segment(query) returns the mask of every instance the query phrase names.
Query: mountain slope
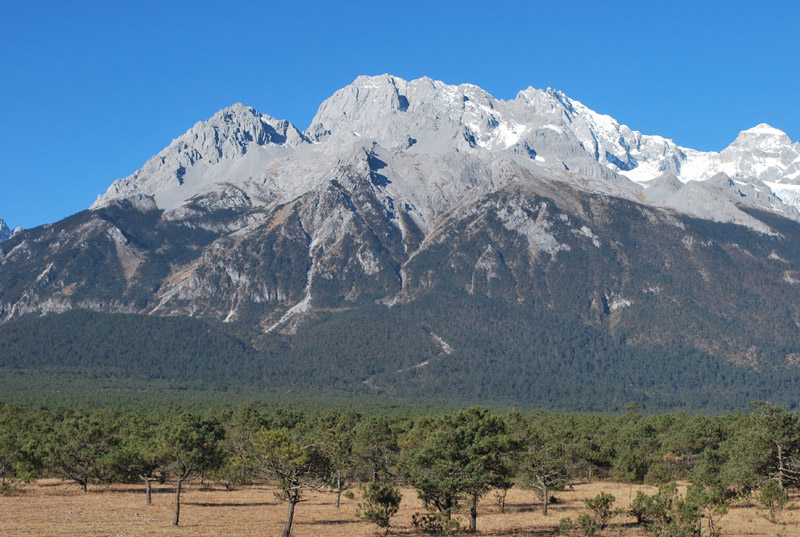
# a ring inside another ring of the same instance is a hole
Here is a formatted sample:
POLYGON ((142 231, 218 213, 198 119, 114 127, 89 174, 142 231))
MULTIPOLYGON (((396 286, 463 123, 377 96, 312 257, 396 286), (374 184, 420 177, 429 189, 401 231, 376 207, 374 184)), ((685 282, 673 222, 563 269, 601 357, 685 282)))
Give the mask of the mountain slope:
POLYGON ((735 406, 745 400, 748 384, 759 397, 790 401, 800 372, 800 218, 793 195, 800 186, 800 146, 769 125, 748 130, 721 153, 701 153, 631 130, 554 90, 523 90, 511 101, 498 100, 474 85, 450 86, 427 78, 409 81, 386 75, 360 78, 325 101, 306 131, 237 104, 196 125, 129 177, 118 181, 88 210, 53 224, 22 231, 0 244, 0 323, 77 309, 162 317, 192 317, 234 326, 250 360, 269 362, 269 378, 308 388, 321 385, 349 392, 419 397, 432 391, 463 399, 471 396, 567 406, 568 394, 545 396, 537 391, 573 383, 586 405, 641 397, 664 408, 683 398, 699 405, 735 406))

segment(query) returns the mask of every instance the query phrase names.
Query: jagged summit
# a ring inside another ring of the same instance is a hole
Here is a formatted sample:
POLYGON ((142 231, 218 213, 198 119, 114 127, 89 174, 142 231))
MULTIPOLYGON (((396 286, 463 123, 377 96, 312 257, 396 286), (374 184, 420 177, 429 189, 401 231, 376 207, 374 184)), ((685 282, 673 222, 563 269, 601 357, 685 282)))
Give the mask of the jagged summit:
POLYGON ((755 225, 738 207, 747 205, 799 219, 800 144, 792 142, 785 133, 764 123, 742 132, 730 146, 719 153, 694 151, 660 136, 642 134, 552 88, 542 90, 528 87, 506 102, 471 84, 451 85, 426 77, 408 81, 385 73, 378 76, 361 76, 324 101, 304 133, 286 120, 278 120, 239 103, 221 110, 206 121, 200 122, 129 177, 117 181, 93 204, 93 209, 118 198, 149 197, 162 209, 175 210, 192 199, 217 191, 243 190, 252 199, 283 204, 331 180, 331 172, 344 166, 366 166, 364 158, 382 161, 385 196, 395 201, 400 199, 416 210, 422 224, 478 192, 488 192, 528 173, 549 175, 554 181, 567 181, 588 190, 664 206, 704 218, 755 225), (669 173, 682 183, 705 182, 721 172, 742 184, 721 193, 717 184, 681 189, 666 198, 647 193, 653 180, 669 173))
POLYGON ((143 167, 132 175, 114 182, 105 194, 98 197, 92 208, 99 207, 114 199, 145 195, 154 196, 159 206, 171 206, 200 192, 207 186, 263 171, 260 165, 289 148, 309 141, 296 127, 286 120, 278 120, 239 103, 219 111, 206 121, 199 122, 154 157, 147 161, 143 167))

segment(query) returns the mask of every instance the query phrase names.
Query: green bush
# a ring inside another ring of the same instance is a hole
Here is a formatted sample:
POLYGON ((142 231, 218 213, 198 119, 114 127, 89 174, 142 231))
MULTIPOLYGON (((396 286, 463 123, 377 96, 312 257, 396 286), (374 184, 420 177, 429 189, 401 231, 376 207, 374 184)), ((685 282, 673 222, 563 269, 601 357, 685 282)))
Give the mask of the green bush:
POLYGON ((586 506, 595 514, 592 518, 594 524, 598 526, 601 531, 606 528, 611 518, 617 514, 613 507, 613 505, 616 500, 615 496, 602 492, 594 498, 584 499, 586 506))
POLYGON ((573 521, 570 517, 564 517, 559 520, 559 527, 558 525, 559 534, 566 536, 572 535, 576 527, 575 523, 573 521))
POLYGON ((584 535, 591 536, 595 534, 599 529, 594 517, 588 514, 581 514, 577 519, 577 523, 584 535))
POLYGON ((632 501, 628 511, 631 516, 636 518, 638 524, 643 524, 647 522, 651 519, 651 506, 653 502, 653 498, 638 490, 636 496, 632 501))
POLYGON ((360 489, 362 496, 364 502, 359 503, 356 513, 357 517, 367 522, 373 523, 382 528, 388 533, 391 519, 398 511, 402 498, 401 492, 390 483, 382 484, 371 482, 368 487, 361 486, 360 489))
POLYGON ((763 484, 757 498, 762 507, 767 510, 766 518, 773 523, 777 523, 779 514, 789 501, 788 493, 779 483, 773 480, 769 480, 763 484))

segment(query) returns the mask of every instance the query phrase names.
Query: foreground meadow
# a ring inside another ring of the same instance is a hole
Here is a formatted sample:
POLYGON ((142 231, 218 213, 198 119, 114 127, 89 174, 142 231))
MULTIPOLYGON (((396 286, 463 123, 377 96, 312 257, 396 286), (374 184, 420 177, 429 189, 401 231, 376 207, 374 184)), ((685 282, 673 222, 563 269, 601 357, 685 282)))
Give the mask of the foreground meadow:
MULTIPOLYGON (((221 487, 195 484, 185 488, 180 527, 171 526, 174 488, 167 486, 155 486, 152 505, 146 506, 143 486, 127 485, 97 486, 84 494, 73 484, 51 479, 28 484, 18 496, 0 497, 0 534, 7 536, 138 536, 142 535, 231 536, 279 535, 284 524, 285 504, 276 499, 273 488, 257 486, 228 491, 221 487)), ((638 489, 653 494, 653 487, 605 482, 577 484, 558 494, 559 503, 551 504, 548 516, 542 516, 539 502, 531 491, 510 489, 505 513, 501 513, 492 493, 483 498, 479 506, 478 534, 488 536, 528 536, 557 534, 559 520, 563 517, 575 518, 586 511, 583 500, 605 491, 617 497, 616 506, 626 508, 638 489)), ((343 500, 340 508, 336 508, 334 494, 318 492, 308 494, 296 511, 292 535, 296 537, 329 536, 373 536, 379 533, 377 527, 360 521, 355 515, 359 498, 343 500)), ((753 504, 735 503, 721 522, 723 536, 738 537, 775 536, 800 537, 800 498, 796 495, 780 517, 786 525, 771 523, 753 504)), ((403 501, 399 512, 392 522, 391 535, 423 535, 412 526, 412 515, 424 509, 414 489, 403 489, 403 501)), ((648 535, 636 527, 634 518, 621 516, 601 535, 638 537, 648 535)))

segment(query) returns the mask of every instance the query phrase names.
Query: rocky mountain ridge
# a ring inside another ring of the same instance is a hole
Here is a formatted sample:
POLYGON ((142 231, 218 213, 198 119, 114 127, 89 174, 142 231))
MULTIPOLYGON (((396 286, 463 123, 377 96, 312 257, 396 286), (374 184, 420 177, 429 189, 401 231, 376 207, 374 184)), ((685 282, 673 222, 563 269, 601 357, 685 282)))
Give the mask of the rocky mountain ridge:
POLYGON ((327 171, 346 162, 356 166, 370 157, 381 161, 387 179, 385 196, 408 204, 418 213, 417 224, 423 224, 459 203, 466 191, 493 191, 497 186, 493 171, 501 168, 528 169, 594 192, 605 193, 717 221, 742 223, 767 232, 761 225, 737 208, 742 205, 776 212, 792 219, 800 219, 800 144, 791 142, 785 133, 763 124, 742 132, 732 144, 720 153, 695 151, 658 136, 643 135, 557 91, 528 88, 509 101, 498 100, 480 88, 467 84, 452 86, 426 78, 407 81, 388 75, 359 78, 324 102, 304 134, 286 121, 278 121, 237 103, 192 128, 133 175, 116 182, 92 207, 98 207, 110 200, 134 196, 153 196, 159 208, 173 210, 198 195, 235 188, 245 191, 253 199, 285 203, 322 184, 327 171), (467 182, 452 181, 452 171, 470 175, 467 182), (462 162, 438 162, 445 155, 458 155, 462 162))
POLYGON ((800 182, 797 170, 800 146, 765 124, 744 132, 721 153, 700 153, 629 129, 554 90, 525 90, 509 101, 498 100, 474 85, 451 86, 430 79, 404 80, 386 75, 360 78, 324 102, 306 132, 239 104, 223 110, 178 138, 131 176, 114 182, 90 209, 55 223, 19 232, 0 244, 0 324, 73 309, 163 317, 189 317, 220 322, 244 331, 252 344, 261 349, 288 348, 309 376, 357 371, 360 377, 341 380, 390 391, 393 381, 431 387, 442 381, 433 372, 460 368, 460 378, 478 380, 489 359, 510 378, 524 374, 546 377, 565 364, 583 373, 596 367, 648 362, 656 372, 664 361, 695 355, 716 375, 725 368, 793 368, 800 362, 800 219, 791 194, 800 182))

